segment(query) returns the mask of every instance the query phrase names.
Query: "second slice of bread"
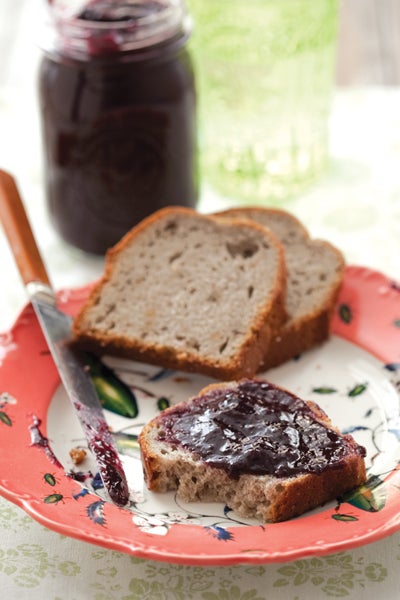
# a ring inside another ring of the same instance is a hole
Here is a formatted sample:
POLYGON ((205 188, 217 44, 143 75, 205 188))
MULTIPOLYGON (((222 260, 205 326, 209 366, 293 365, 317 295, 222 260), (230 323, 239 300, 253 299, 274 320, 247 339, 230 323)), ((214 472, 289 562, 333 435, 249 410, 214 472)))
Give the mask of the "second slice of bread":
POLYGON ((135 227, 107 254, 105 274, 96 286, 74 322, 75 340, 83 347, 96 352, 114 354, 171 368, 202 373, 221 379, 251 376, 259 369, 267 348, 287 315, 284 306, 286 274, 283 248, 272 233, 259 225, 245 221, 230 222, 199 214, 194 210, 176 207, 171 207, 158 211, 135 227))
POLYGON ((326 241, 311 239, 307 230, 298 219, 286 211, 278 209, 257 207, 229 209, 217 215, 223 218, 247 218, 272 230, 284 247, 287 272, 286 306, 288 319, 279 332, 271 341, 264 357, 263 369, 274 367, 325 341, 329 336, 331 318, 344 275, 345 263, 342 253, 335 247, 326 241))

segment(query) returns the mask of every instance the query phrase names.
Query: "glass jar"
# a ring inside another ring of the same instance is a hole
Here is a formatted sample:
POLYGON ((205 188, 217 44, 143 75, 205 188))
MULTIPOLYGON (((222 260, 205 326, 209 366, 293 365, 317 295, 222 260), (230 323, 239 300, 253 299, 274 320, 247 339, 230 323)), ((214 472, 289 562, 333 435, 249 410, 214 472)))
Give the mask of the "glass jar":
POLYGON ((186 46, 190 33, 190 21, 181 0, 132 0, 124 2, 93 0, 74 14, 59 3, 51 4, 52 37, 47 42, 39 73, 39 96, 43 134, 46 193, 50 216, 54 226, 65 241, 87 252, 101 254, 114 244, 135 224, 154 211, 166 205, 195 206, 197 199, 197 182, 195 89, 192 65, 186 46))

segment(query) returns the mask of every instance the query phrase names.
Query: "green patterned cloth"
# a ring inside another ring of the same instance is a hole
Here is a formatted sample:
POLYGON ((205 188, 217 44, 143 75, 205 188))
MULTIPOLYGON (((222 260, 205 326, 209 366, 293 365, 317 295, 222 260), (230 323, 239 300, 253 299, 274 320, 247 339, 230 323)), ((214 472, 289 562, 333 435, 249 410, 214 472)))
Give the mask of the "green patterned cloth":
POLYGON ((351 551, 293 562, 251 566, 193 567, 144 560, 89 544, 60 535, 41 526, 17 507, 0 498, 0 581, 1 597, 10 600, 212 600, 318 600, 333 598, 345 598, 374 600, 378 597, 387 600, 398 600, 400 577, 400 533, 373 544, 351 551))

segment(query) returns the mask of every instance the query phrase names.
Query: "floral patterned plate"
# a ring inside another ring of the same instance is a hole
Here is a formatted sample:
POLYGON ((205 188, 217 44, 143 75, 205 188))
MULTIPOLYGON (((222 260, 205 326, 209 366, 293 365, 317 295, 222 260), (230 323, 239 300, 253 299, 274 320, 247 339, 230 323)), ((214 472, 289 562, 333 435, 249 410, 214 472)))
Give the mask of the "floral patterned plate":
MULTIPOLYGON (((70 456, 71 449, 86 450, 82 432, 62 387, 31 307, 27 306, 10 332, 0 336, 0 493, 23 508, 41 523, 63 534, 141 557, 194 565, 256 563, 290 560, 335 552, 378 540, 400 528, 400 412, 399 408, 400 376, 400 287, 381 274, 359 267, 348 267, 333 321, 333 336, 327 343, 263 375, 303 397, 317 401, 342 431, 350 433, 367 448, 368 479, 365 485, 341 498, 301 517, 283 523, 266 525, 242 519, 227 507, 216 503, 182 503, 172 494, 155 494, 147 491, 143 483, 137 440, 142 425, 164 407, 195 394, 211 380, 204 377, 169 371, 144 364, 107 357, 101 363, 93 357, 91 374, 101 398, 126 471, 131 492, 129 506, 120 508, 108 502, 89 451, 81 464, 75 465, 70 456)), ((88 292, 86 288, 59 293, 60 306, 71 314, 75 314, 88 292)))

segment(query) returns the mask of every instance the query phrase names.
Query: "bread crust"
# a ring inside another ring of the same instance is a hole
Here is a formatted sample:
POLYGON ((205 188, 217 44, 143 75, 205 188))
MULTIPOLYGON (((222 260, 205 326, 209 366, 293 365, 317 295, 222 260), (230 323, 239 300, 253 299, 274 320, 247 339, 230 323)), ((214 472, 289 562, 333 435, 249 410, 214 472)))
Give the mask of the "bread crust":
MULTIPOLYGON (((329 252, 336 261, 336 271, 332 280, 326 287, 326 292, 322 302, 307 314, 296 318, 291 316, 289 311, 288 319, 282 326, 277 335, 272 338, 263 359, 260 371, 275 367, 324 342, 329 338, 332 317, 344 276, 345 268, 345 261, 342 253, 332 244, 323 240, 311 239, 308 231, 300 221, 293 215, 281 209, 258 207, 231 208, 214 214, 221 218, 247 218, 253 221, 270 227, 284 246, 287 242, 278 234, 272 223, 266 225, 271 217, 280 217, 291 223, 298 235, 298 244, 329 252)), ((290 276, 290 268, 287 264, 287 275, 290 276)), ((285 289, 290 293, 288 284, 285 289)))
MULTIPOLYGON (((287 317, 285 306, 286 280, 287 276, 283 247, 272 232, 268 232, 268 241, 275 249, 279 265, 273 290, 268 300, 252 321, 252 325, 243 338, 240 349, 235 356, 228 360, 215 361, 215 358, 176 348, 172 345, 148 343, 144 340, 94 329, 87 326, 87 316, 98 301, 104 288, 110 280, 119 257, 130 244, 134 243, 136 238, 155 224, 172 215, 187 215, 200 220, 211 220, 221 226, 221 220, 211 216, 198 213, 193 209, 172 206, 160 210, 145 219, 124 236, 119 243, 107 252, 104 275, 93 288, 87 300, 75 319, 73 324, 74 342, 84 349, 97 353, 108 353, 173 369, 202 373, 221 380, 251 376, 259 369, 265 355, 266 349, 287 317)), ((258 224, 245 219, 225 220, 227 227, 250 227, 256 232, 265 236, 265 228, 258 224)))
MULTIPOLYGON (((320 474, 306 473, 289 477, 279 477, 268 475, 241 474, 238 479, 231 478, 223 469, 208 465, 198 456, 183 449, 169 451, 168 445, 154 441, 166 415, 175 413, 176 406, 172 406, 150 421, 143 429, 139 437, 144 476, 148 489, 155 492, 177 491, 178 496, 185 501, 221 502, 227 505, 239 515, 246 518, 255 518, 265 522, 280 522, 300 515, 327 502, 364 483, 366 479, 365 462, 354 439, 349 435, 342 435, 319 406, 312 402, 306 402, 313 412, 314 418, 328 428, 336 432, 348 445, 348 453, 345 460, 338 466, 328 468, 320 474)), ((241 382, 230 382, 210 385, 200 391, 199 396, 203 396, 216 388, 230 390, 241 382)), ((178 406, 188 405, 195 399, 192 398, 178 406)))

